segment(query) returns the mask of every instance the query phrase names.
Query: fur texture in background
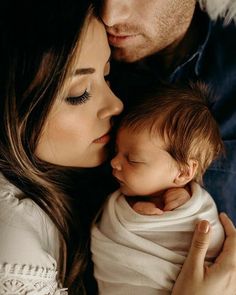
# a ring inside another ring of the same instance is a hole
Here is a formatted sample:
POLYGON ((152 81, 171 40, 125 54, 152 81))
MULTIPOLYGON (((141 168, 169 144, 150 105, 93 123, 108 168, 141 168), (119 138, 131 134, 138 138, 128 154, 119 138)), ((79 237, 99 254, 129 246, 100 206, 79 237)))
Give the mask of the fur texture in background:
POLYGON ((225 19, 224 21, 226 25, 228 23, 232 21, 233 19, 236 24, 236 0, 198 0, 202 9, 206 11, 207 11, 211 18, 215 20, 219 17, 223 17, 225 19))

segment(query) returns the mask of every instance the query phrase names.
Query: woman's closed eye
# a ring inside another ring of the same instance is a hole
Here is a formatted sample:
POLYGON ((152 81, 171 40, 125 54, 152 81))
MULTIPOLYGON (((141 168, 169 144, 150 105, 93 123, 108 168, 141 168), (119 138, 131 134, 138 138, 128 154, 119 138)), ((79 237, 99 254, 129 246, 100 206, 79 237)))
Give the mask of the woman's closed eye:
POLYGON ((66 102, 71 105, 77 105, 82 104, 87 102, 91 96, 89 92, 88 93, 87 88, 82 95, 76 96, 71 96, 66 98, 66 102))

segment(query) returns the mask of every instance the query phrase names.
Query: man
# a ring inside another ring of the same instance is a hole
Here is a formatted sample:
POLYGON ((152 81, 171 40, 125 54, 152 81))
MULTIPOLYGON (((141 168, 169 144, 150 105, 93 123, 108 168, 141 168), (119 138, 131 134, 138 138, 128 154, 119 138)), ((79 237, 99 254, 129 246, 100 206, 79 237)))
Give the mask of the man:
MULTIPOLYGON (((111 77, 111 83, 114 90, 125 102, 127 106, 132 105, 142 91, 146 91, 161 82, 168 83, 182 83, 199 80, 204 81, 216 95, 217 100, 208 102, 212 112, 219 124, 226 151, 226 156, 215 162, 206 173, 204 179, 205 187, 214 198, 220 211, 226 211, 236 223, 236 27, 232 20, 226 26, 222 18, 215 21, 210 20, 208 14, 202 10, 196 0, 103 0, 100 11, 102 19, 105 24, 114 59, 111 77)), ((226 7, 227 3, 236 11, 235 1, 223 1, 205 0, 206 6, 213 14, 219 12, 233 16, 233 10, 226 7)))

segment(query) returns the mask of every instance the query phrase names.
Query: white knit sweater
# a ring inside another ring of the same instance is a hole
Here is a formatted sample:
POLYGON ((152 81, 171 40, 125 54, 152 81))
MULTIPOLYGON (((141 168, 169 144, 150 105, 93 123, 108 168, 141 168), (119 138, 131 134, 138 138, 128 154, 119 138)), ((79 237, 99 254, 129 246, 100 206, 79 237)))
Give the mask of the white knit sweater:
POLYGON ((58 295, 67 294, 66 289, 61 288, 60 284, 57 279, 57 264, 59 253, 59 245, 58 232, 55 226, 45 212, 30 199, 23 199, 20 201, 16 196, 22 193, 16 187, 11 184, 0 174, 0 295, 58 295))

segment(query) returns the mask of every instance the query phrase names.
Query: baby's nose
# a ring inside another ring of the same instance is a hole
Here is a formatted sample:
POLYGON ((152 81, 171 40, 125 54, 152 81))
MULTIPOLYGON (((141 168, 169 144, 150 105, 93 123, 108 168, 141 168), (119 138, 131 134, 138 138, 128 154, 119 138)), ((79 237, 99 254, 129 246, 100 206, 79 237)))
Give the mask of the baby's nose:
POLYGON ((121 164, 119 160, 118 156, 116 156, 111 160, 111 164, 112 168, 120 171, 122 169, 121 164))

